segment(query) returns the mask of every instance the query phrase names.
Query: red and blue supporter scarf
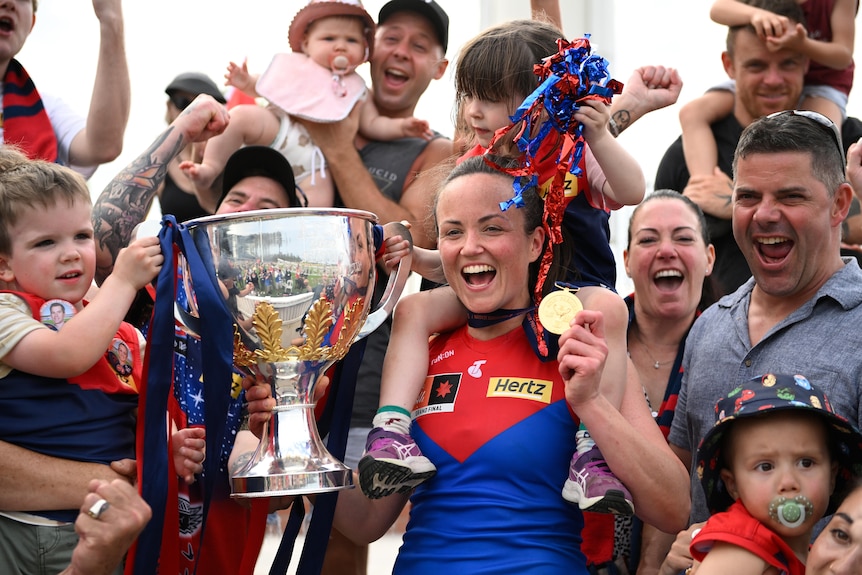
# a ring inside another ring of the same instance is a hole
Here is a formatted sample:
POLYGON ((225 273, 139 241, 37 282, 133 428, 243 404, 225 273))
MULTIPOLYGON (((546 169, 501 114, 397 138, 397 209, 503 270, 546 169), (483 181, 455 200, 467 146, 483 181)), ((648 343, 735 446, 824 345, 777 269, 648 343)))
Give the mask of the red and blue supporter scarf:
POLYGON ((30 76, 17 60, 11 59, 3 78, 2 116, 0 120, 4 142, 17 146, 30 158, 54 162, 58 162, 58 144, 53 128, 40 96, 30 76))

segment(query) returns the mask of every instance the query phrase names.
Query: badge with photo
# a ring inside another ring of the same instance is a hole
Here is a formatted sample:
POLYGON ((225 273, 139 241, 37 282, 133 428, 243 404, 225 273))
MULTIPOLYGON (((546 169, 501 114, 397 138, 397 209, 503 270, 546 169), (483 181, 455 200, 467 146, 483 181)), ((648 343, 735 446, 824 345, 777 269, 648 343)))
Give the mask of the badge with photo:
POLYGON ((65 324, 75 313, 75 308, 70 302, 59 299, 50 299, 40 307, 40 321, 54 331, 59 331, 65 324))
POLYGON ((118 338, 114 338, 109 349, 107 356, 109 363, 117 374, 122 378, 126 378, 132 374, 133 366, 131 352, 127 343, 118 338))

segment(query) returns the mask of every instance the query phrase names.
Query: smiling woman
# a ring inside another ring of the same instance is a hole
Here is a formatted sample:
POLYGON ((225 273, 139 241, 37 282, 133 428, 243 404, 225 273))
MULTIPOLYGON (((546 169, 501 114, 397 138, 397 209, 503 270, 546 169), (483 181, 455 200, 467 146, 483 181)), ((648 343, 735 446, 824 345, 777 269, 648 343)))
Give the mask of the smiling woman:
MULTIPOLYGON (((628 351, 651 410, 665 438, 669 432, 682 379, 681 365, 686 336, 697 315, 717 299, 715 283, 709 278, 715 259, 715 250, 710 242, 703 214, 699 207, 686 197, 672 190, 658 190, 650 195, 635 209, 629 222, 628 243, 624 255, 625 270, 634 283, 634 292, 626 298, 630 316, 628 332, 628 351)), ((652 526, 637 523, 632 537, 643 540, 619 541, 616 548, 626 550, 619 560, 625 561, 633 572, 639 566, 657 568, 674 538, 657 532, 652 526), (640 555, 632 555, 634 549, 641 549, 640 555)), ((626 533, 626 529, 616 529, 620 533, 626 533)))
MULTIPOLYGON (((533 290, 546 239, 541 223, 542 203, 534 186, 523 190, 524 207, 501 211, 500 204, 512 196, 512 177, 494 169, 478 156, 460 163, 441 186, 435 207, 443 272, 461 303, 479 320, 438 335, 431 343, 426 378, 411 430, 416 443, 436 468, 436 475, 417 487, 412 497, 411 516, 393 573, 437 574, 442 567, 458 573, 541 572, 551 574, 588 573, 580 546, 584 517, 579 507, 565 502, 559 488, 567 475, 579 422, 589 426, 598 446, 616 446, 608 456, 609 466, 632 490, 640 515, 670 532, 685 525, 688 506, 685 470, 668 446, 646 408, 640 388, 630 379, 619 411, 597 390, 607 355, 602 313, 583 310, 561 337, 559 361, 541 361, 531 342, 527 315, 534 305, 533 290), (513 555, 509 548, 515 539, 523 551, 513 555)), ((360 490, 346 490, 339 495, 335 519, 338 530, 358 543, 373 541, 385 533, 407 501, 409 490, 372 500, 360 490)), ((261 411, 250 403, 250 412, 261 411)))
MULTIPOLYGON (((446 279, 460 301, 472 313, 491 313, 499 309, 520 309, 528 307, 532 288, 527 280, 527 269, 540 255, 545 237, 541 224, 541 212, 533 202, 521 209, 502 211, 498 205, 508 197, 500 197, 497 204, 490 204, 482 199, 490 196, 511 194, 509 182, 505 175, 488 168, 487 173, 477 173, 469 178, 453 178, 437 198, 438 228, 438 245, 446 279)), ((523 320, 519 317, 482 330, 481 339, 489 339, 506 332, 523 320)))

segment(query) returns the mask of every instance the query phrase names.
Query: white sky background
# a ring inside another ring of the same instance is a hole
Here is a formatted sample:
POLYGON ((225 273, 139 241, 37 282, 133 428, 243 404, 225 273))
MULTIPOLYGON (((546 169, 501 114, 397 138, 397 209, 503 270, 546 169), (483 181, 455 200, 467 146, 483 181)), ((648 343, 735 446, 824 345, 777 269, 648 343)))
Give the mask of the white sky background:
MULTIPOLYGON (((125 0, 123 4, 127 55, 131 75, 132 107, 122 155, 115 162, 101 167, 89 182, 95 198, 116 173, 145 149, 164 127, 165 87, 176 74, 192 70, 204 72, 221 86, 227 62, 248 58, 250 70, 262 72, 275 52, 289 51, 286 35, 291 18, 306 0, 125 0)), ((590 33, 593 50, 609 60, 611 74, 623 83, 639 65, 658 64, 678 68, 684 83, 680 102, 688 101, 725 77, 720 61, 726 29, 710 21, 707 13, 713 0, 561 0, 565 32, 570 39, 590 33), (581 21, 582 10, 589 12, 589 22, 581 21)), ((40 89, 60 96, 81 113, 87 113, 97 63, 99 31, 91 0, 40 0, 36 25, 19 58, 40 89)), ((434 128, 447 135, 452 134, 451 107, 454 98, 452 64, 461 45, 488 25, 508 18, 529 18, 529 0, 437 0, 450 16, 449 69, 443 79, 433 82, 419 103, 415 116, 428 119, 434 128), (482 15, 493 20, 481 23, 482 15)), ((621 136, 621 141, 642 164, 649 190, 664 149, 679 135, 678 105, 650 114, 621 136)), ((862 116, 862 95, 858 89, 850 95, 849 114, 862 116)), ((385 0, 365 0, 364 6, 375 19, 385 0)), ((615 250, 620 261, 624 233, 614 233, 615 250)), ((621 273, 619 291, 626 293, 625 276, 621 273)), ((625 231, 623 218, 616 218, 621 232, 625 231)))

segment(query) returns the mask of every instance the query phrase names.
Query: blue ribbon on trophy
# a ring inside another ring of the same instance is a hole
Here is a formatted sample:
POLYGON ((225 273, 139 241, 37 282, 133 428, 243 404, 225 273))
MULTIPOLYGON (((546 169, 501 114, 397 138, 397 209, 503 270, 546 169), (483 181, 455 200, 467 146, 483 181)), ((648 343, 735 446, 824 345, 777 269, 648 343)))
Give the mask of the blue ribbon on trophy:
MULTIPOLYGON (((178 522, 165 526, 167 504, 176 509, 177 501, 168 501, 168 494, 175 490, 176 476, 170 477, 167 412, 168 400, 174 378, 175 304, 179 279, 177 264, 179 254, 185 258, 190 275, 194 278, 194 293, 200 313, 200 330, 203 361, 204 393, 204 419, 206 430, 206 456, 202 478, 204 490, 202 540, 206 518, 215 483, 219 476, 220 449, 228 408, 233 360, 232 318, 218 287, 210 249, 203 234, 192 237, 184 225, 177 222, 171 214, 163 217, 159 238, 165 262, 157 279, 155 307, 149 334, 145 366, 145 384, 141 390, 138 429, 138 479, 142 496, 152 508, 153 516, 130 553, 129 561, 134 561, 134 573, 144 575, 159 572, 159 558, 161 554, 163 567, 175 560, 176 551, 162 554, 163 541, 177 541, 179 526, 178 522), (177 537, 170 537, 176 529, 177 537)), ((175 513, 167 513, 168 517, 175 517, 175 513)))

